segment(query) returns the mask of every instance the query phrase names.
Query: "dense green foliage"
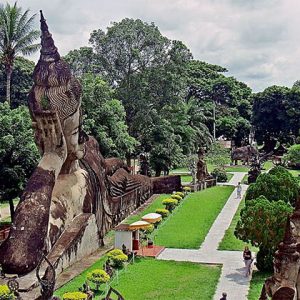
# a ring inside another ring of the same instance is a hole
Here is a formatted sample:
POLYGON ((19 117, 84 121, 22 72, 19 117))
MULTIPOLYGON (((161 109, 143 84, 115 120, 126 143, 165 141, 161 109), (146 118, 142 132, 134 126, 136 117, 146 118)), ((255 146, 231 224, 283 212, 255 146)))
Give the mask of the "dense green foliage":
POLYGON ((107 253, 107 256, 109 260, 113 267, 119 268, 123 267, 124 263, 128 260, 128 256, 123 253, 122 250, 118 249, 113 249, 107 253))
POLYGON ((206 155, 206 162, 211 165, 215 166, 218 168, 223 168, 225 164, 226 164, 230 163, 231 159, 230 158, 230 154, 229 150, 224 148, 221 144, 217 143, 213 143, 210 148, 206 155))
MULTIPOLYGON (((16 107, 22 104, 27 106, 27 101, 29 90, 31 89, 33 82, 32 75, 34 67, 34 62, 33 62, 22 57, 16 57, 14 64, 14 69, 12 74, 11 83, 11 107, 15 108, 16 107)), ((0 102, 4 102, 6 99, 6 76, 5 69, 3 63, 0 66, 0 102)))
POLYGON ((300 99, 300 90, 298 86, 296 86, 290 89, 286 87, 272 86, 267 88, 262 92, 253 95, 253 112, 252 121, 255 131, 255 137, 259 143, 264 143, 265 149, 267 152, 272 150, 277 142, 275 141, 294 143, 294 139, 299 135, 300 123, 300 111, 299 107, 300 99))
POLYGON ((300 144, 295 144, 288 149, 288 153, 284 156, 285 161, 287 161, 287 162, 290 167, 299 168, 300 166, 300 144))
POLYGON ((226 169, 219 168, 215 168, 211 173, 211 174, 217 181, 218 182, 226 182, 227 180, 227 174, 225 170, 226 169))
POLYGON ((235 232, 236 237, 259 248, 259 251, 257 255, 257 267, 261 270, 272 270, 273 266, 272 261, 272 257, 278 244, 282 241, 284 235, 285 227, 288 215, 294 210, 291 205, 280 200, 276 202, 267 200, 263 195, 250 201, 246 201, 246 206, 241 210, 240 219, 237 224, 235 232))
POLYGON ((7 4, 0 7, 0 62, 4 65, 6 76, 6 99, 9 104, 11 103, 11 78, 16 57, 18 54, 29 55, 35 52, 39 48, 39 44, 34 44, 34 41, 39 37, 40 33, 38 30, 33 30, 32 28, 35 15, 29 17, 29 9, 22 13, 22 8, 17 6, 17 1, 13 5, 7 4))
MULTIPOLYGON (((226 230, 222 240, 219 245, 218 250, 240 251, 243 251, 246 243, 236 237, 234 233, 238 220, 239 222, 241 210, 245 207, 245 203, 244 198, 240 203, 238 208, 232 220, 230 225, 226 230)), ((249 244, 247 244, 251 251, 253 251, 257 252, 258 249, 256 247, 252 246, 249 244)))
POLYGON ((260 175, 255 183, 250 184, 246 194, 246 200, 255 199, 262 195, 266 197, 270 201, 275 201, 282 200, 295 206, 295 203, 299 194, 299 187, 297 182, 295 178, 285 168, 278 166, 270 170, 269 173, 264 173, 260 175))
POLYGON ((27 107, 21 106, 15 109, 10 109, 8 103, 0 103, 0 200, 9 200, 11 204, 13 199, 19 196, 24 188, 27 181, 37 163, 39 156, 33 137, 33 132, 31 126, 31 121, 27 107))
POLYGON ((3 300, 12 300, 16 299, 16 298, 12 292, 10 290, 7 285, 0 285, 0 299, 3 300))
POLYGON ((95 284, 97 290, 98 290, 100 285, 109 281, 110 279, 110 277, 104 270, 100 269, 94 269, 96 270, 92 270, 87 276, 87 280, 95 284))
POLYGON ((125 112, 122 103, 114 97, 114 92, 101 77, 90 74, 85 74, 82 78, 83 97, 82 102, 82 107, 85 115, 84 118, 84 127, 87 133, 92 135, 98 140, 101 152, 105 156, 116 156, 125 157, 126 153, 132 153, 136 144, 135 139, 128 134, 128 129, 125 120, 125 112))

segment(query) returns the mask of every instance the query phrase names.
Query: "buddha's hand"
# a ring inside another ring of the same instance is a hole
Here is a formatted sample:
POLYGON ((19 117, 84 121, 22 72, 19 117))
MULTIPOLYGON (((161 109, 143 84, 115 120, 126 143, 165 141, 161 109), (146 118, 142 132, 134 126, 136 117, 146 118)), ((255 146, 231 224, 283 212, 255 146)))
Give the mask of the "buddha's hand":
POLYGON ((65 161, 67 156, 67 147, 60 120, 56 111, 43 111, 35 114, 36 123, 35 123, 37 138, 38 139, 43 151, 43 158, 45 157, 47 158, 47 162, 51 164, 54 169, 58 165, 59 169, 65 161), (55 160, 52 163, 51 160, 55 160))

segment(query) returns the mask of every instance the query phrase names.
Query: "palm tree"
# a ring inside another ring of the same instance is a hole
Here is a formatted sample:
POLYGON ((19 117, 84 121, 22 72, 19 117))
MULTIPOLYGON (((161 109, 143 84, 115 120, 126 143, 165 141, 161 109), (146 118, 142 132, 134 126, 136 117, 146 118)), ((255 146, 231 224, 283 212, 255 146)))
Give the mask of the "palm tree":
POLYGON ((28 17, 29 11, 30 10, 26 10, 23 14, 21 7, 17 7, 17 2, 12 6, 7 3, 6 6, 0 6, 0 58, 5 67, 6 77, 7 75, 6 90, 6 99, 10 106, 10 98, 11 78, 13 70, 14 60, 18 54, 29 55, 33 53, 38 50, 40 44, 33 44, 34 41, 39 37, 40 33, 38 30, 32 30, 32 27, 35 15, 28 17))

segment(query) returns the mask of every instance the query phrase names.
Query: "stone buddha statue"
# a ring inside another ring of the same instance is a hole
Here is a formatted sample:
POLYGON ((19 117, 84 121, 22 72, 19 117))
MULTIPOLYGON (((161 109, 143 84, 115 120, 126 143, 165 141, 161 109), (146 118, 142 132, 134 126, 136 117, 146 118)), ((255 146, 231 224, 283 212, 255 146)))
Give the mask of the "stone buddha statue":
POLYGON ((89 254, 102 244, 105 233, 151 196, 152 192, 152 183, 149 177, 138 175, 131 175, 123 162, 119 159, 104 159, 100 152, 99 145, 94 138, 86 135, 82 129, 81 106, 81 86, 78 80, 72 75, 68 66, 60 57, 41 11, 41 55, 33 73, 34 83, 29 95, 29 107, 32 119, 36 142, 42 157, 37 167, 29 180, 25 190, 16 209, 15 215, 9 236, 0 246, 0 262, 4 272, 24 275, 35 269, 44 254, 48 255, 49 260, 57 267, 60 259, 67 266, 65 257, 78 259, 77 251, 83 252, 80 256, 89 254), (83 241, 90 244, 84 246, 83 241))

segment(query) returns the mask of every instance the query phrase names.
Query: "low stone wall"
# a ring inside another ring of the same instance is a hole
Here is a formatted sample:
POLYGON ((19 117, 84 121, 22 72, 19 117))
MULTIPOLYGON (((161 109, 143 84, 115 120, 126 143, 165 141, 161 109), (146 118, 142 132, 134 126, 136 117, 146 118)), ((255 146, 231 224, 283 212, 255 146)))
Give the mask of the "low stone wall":
POLYGON ((151 178, 151 179, 153 183, 153 193, 156 194, 172 193, 174 191, 181 191, 182 189, 181 183, 181 179, 179 175, 172 175, 168 176, 156 177, 151 178))

